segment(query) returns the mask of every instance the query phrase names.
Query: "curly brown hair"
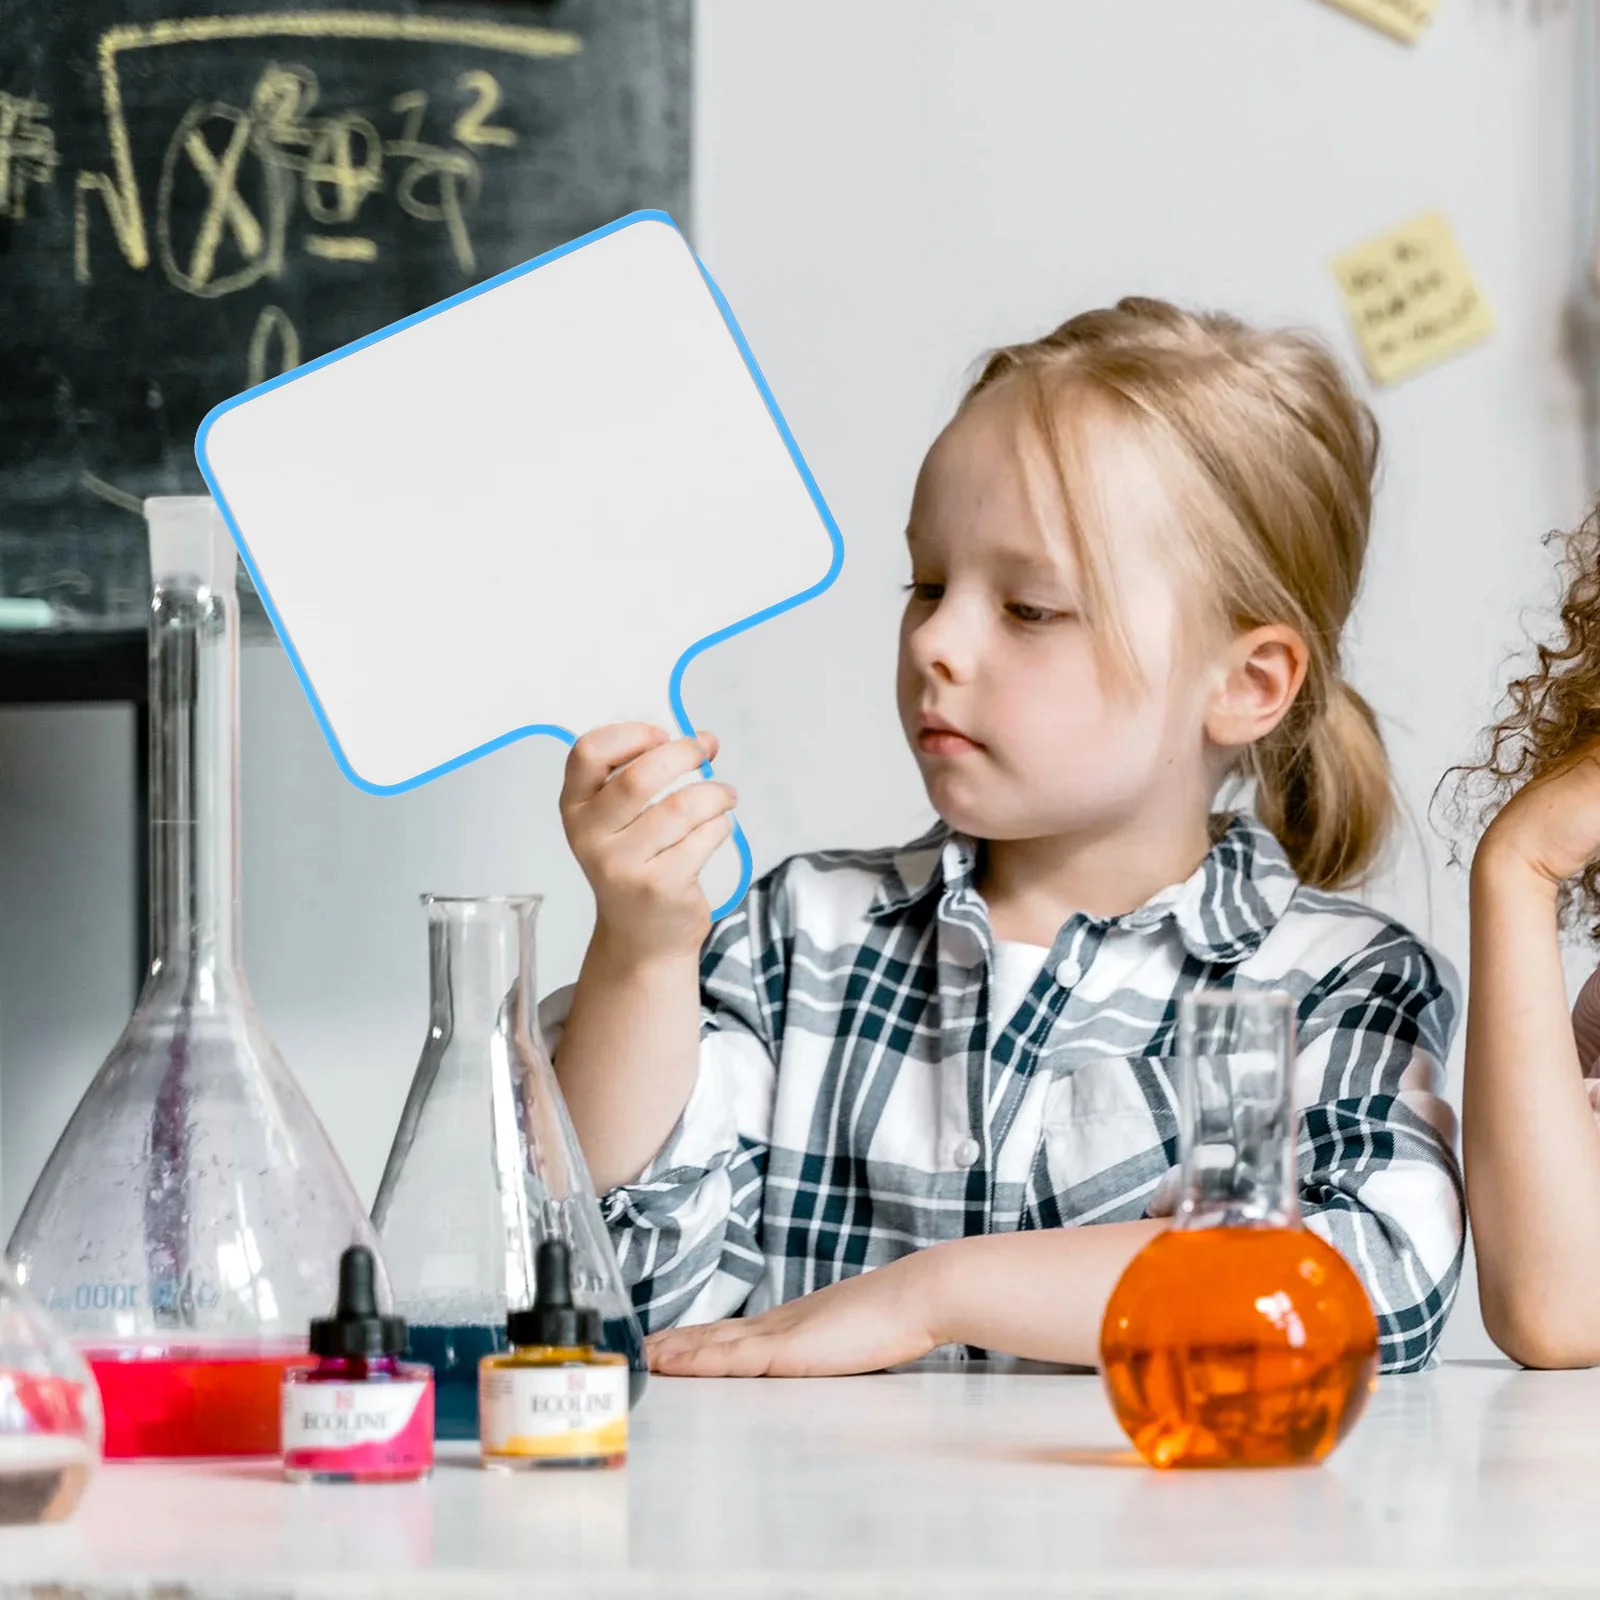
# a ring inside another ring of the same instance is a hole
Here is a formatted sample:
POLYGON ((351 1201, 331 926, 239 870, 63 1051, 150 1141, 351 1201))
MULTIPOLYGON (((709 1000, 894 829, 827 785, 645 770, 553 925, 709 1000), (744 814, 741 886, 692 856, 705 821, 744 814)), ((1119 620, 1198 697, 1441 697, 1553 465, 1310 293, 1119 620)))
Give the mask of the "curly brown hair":
MULTIPOLYGON (((1564 588, 1558 610, 1559 638, 1535 644, 1532 670, 1510 681, 1502 701, 1502 714, 1485 735, 1485 753, 1479 762, 1456 769, 1456 816, 1469 812, 1479 826, 1485 825, 1512 796, 1529 782, 1553 773, 1600 736, 1600 506, 1598 502, 1577 530, 1551 532, 1543 541, 1560 549, 1559 569, 1564 588)), ((1587 922, 1590 937, 1600 941, 1600 861, 1598 857, 1563 888, 1560 905, 1563 923, 1587 922)))

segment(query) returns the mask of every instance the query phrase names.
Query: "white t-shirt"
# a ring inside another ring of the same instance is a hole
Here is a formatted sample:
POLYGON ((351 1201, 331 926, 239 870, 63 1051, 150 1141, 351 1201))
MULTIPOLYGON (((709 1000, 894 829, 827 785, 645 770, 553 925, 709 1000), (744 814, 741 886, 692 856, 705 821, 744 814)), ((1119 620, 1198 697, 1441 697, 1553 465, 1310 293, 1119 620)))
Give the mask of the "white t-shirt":
POLYGON ((1049 947, 1010 941, 996 941, 994 947, 994 968, 990 999, 990 1035, 992 1039, 1011 1018, 1032 985, 1049 953, 1049 947))

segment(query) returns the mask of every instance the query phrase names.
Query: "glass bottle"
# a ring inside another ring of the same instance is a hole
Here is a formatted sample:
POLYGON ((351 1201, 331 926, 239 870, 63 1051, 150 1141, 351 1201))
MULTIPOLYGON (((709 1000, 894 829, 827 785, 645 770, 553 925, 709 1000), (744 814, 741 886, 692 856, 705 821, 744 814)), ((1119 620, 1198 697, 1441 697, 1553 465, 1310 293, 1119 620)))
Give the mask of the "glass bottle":
POLYGON ((434 1454, 433 1371, 426 1364, 401 1361, 408 1337, 403 1319, 378 1313, 375 1259, 365 1246, 351 1245, 340 1260, 338 1302, 332 1315, 312 1321, 309 1342, 316 1366, 289 1368, 283 1379, 282 1442, 285 1477, 292 1482, 385 1483, 416 1481, 431 1474, 434 1454))
POLYGON ((391 1276, 396 1310, 410 1324, 410 1354, 435 1368, 436 1425, 440 1439, 478 1437, 478 1367, 483 1356, 506 1349, 506 1315, 534 1302, 537 1246, 546 1239, 560 1239, 570 1248, 574 1299, 603 1317, 601 1347, 628 1358, 634 1402, 647 1381, 643 1342, 540 1031, 534 998, 535 924, 542 898, 535 895, 471 898, 424 895, 430 954, 430 1020, 422 1052, 372 1211, 391 1276))
POLYGON ((630 1379, 626 1357, 598 1348, 603 1328, 598 1311, 574 1305, 570 1281, 570 1254, 561 1239, 550 1238, 538 1248, 536 1297, 531 1307, 510 1311, 507 1323, 510 1352, 485 1356, 480 1365, 480 1457, 485 1467, 506 1472, 558 1468, 612 1468, 626 1464, 630 1379))
POLYGON ((0 1259, 0 1524, 34 1523, 64 1519, 75 1508, 101 1456, 103 1425, 99 1391, 83 1360, 16 1281, 9 1266, 0 1259))
POLYGON ((1284 993, 1216 991, 1185 995, 1179 1013, 1181 1195, 1172 1225, 1135 1256, 1111 1295, 1102 1324, 1100 1367, 1116 1417, 1142 1456, 1154 1466, 1267 1466, 1322 1460, 1355 1424, 1374 1385, 1379 1356, 1377 1323, 1361 1283, 1339 1252, 1303 1226, 1298 1211, 1292 1078, 1295 1049, 1294 1002, 1284 993))
POLYGON ((337 1263, 347 1244, 376 1245, 358 1198, 321 1124, 260 1023, 240 962, 238 868, 238 618, 235 551, 213 502, 205 496, 147 500, 153 585, 150 619, 150 802, 151 964, 136 1008, 46 1163, 9 1242, 18 1277, 85 1353, 98 1381, 106 1415, 108 1457, 272 1454, 279 1449, 280 1382, 286 1367, 305 1358, 307 1325, 335 1302, 337 1263))

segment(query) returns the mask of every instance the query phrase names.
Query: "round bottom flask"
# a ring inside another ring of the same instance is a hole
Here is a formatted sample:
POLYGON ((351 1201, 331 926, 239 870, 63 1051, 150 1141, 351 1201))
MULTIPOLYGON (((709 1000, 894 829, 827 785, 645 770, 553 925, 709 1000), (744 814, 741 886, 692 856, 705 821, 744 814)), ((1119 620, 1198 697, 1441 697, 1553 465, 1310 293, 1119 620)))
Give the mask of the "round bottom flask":
POLYGON ((1231 992, 1185 997, 1180 1014, 1182 1196, 1172 1229, 1153 1240, 1129 1265, 1110 1298, 1101 1329, 1101 1369, 1118 1420, 1142 1457, 1155 1467, 1274 1466, 1319 1461, 1329 1453, 1357 1421, 1376 1380, 1379 1330, 1365 1291, 1345 1259, 1299 1221, 1294 1176, 1294 1120, 1290 1098, 1294 1032, 1292 1003, 1285 995, 1241 995, 1231 992))

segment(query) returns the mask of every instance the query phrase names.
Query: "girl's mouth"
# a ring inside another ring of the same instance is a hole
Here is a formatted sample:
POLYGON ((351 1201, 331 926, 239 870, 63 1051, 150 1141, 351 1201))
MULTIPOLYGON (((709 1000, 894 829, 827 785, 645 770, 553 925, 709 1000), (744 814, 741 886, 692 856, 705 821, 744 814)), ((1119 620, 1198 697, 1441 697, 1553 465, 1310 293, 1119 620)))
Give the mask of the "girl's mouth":
POLYGON ((920 719, 916 736, 917 748, 925 754, 946 757, 953 757, 982 750, 982 745, 937 717, 924 716, 920 719))

